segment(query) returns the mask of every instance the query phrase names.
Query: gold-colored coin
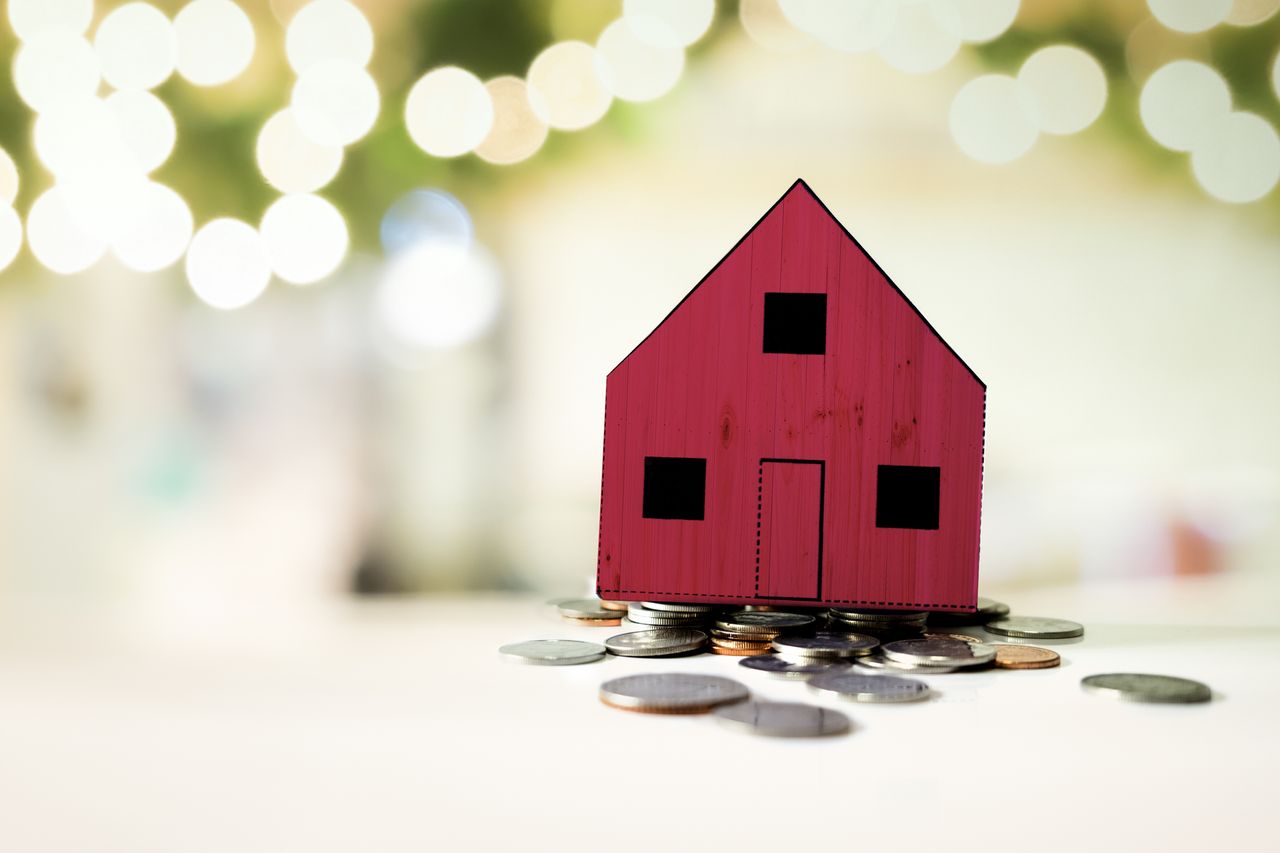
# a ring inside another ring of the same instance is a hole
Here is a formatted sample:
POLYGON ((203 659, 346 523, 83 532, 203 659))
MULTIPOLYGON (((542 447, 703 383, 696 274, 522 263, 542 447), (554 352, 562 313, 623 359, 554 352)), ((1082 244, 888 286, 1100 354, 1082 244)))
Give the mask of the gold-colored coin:
POLYGON ((1018 669, 1035 669, 1055 667, 1060 664, 1060 655, 1053 650, 1029 645, 999 644, 992 644, 996 649, 995 666, 999 668, 1018 669))
POLYGON ((628 602, 618 601, 600 600, 599 604, 603 608, 607 610, 621 611, 625 612, 628 608, 628 602))
POLYGON ((571 623, 586 627, 608 627, 621 625, 621 618, 605 619, 572 617, 567 615, 562 615, 562 618, 571 623))
POLYGON ((755 656, 763 653, 770 648, 769 646, 743 649, 737 648, 728 648, 715 645, 711 645, 707 649, 714 654, 740 656, 755 656))
POLYGON ((745 640, 725 638, 720 636, 711 636, 711 644, 721 648, 736 649, 767 649, 771 648, 771 642, 767 641, 754 640, 745 640))
POLYGON ((700 706, 690 706, 673 708, 667 707, 639 707, 613 703, 601 695, 600 701, 608 707, 635 713, 670 715, 679 715, 702 714, 709 712, 716 706, 712 705, 700 706))

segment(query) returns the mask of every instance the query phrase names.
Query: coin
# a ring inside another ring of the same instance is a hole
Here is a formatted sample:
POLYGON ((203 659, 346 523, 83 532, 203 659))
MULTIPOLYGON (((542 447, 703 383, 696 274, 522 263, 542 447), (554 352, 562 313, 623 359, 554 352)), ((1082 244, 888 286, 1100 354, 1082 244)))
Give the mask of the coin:
POLYGON ((728 631, 718 628, 712 628, 710 632, 711 636, 727 639, 743 640, 767 643, 780 634, 777 632, 748 632, 728 631))
POLYGON ((996 651, 991 645, 951 639, 922 639, 892 641, 883 647, 882 652, 887 659, 917 665, 950 666, 963 667, 980 665, 991 662, 995 657, 996 651))
POLYGON ((600 606, 607 610, 620 611, 627 611, 630 602, 603 600, 600 601, 600 606))
POLYGON ((559 639, 539 639, 503 645, 499 649, 499 653, 509 660, 521 663, 537 665, 572 665, 593 662, 601 659, 605 653, 605 647, 596 643, 575 640, 559 639))
POLYGON ((738 649, 748 648, 768 650, 771 647, 769 641, 753 640, 739 640, 713 636, 711 640, 712 645, 723 648, 738 649))
POLYGON ((605 646, 609 652, 620 656, 643 657, 654 657, 687 653, 701 648, 707 642, 707 635, 699 630, 680 628, 659 628, 619 634, 605 640, 605 646))
POLYGON ((585 627, 611 627, 621 625, 622 620, 619 618, 586 618, 566 615, 562 615, 562 618, 572 623, 585 627))
POLYGON ((879 703, 915 701, 925 699, 930 692, 927 684, 918 680, 887 675, 872 675, 852 672, 835 672, 817 675, 807 682, 809 688, 818 692, 837 696, 854 701, 879 703))
POLYGON ((956 633, 936 632, 926 632, 921 636, 925 639, 950 640, 957 640, 970 643, 983 643, 982 639, 969 635, 956 633))
POLYGON ((1082 636, 1084 632, 1083 626, 1073 621, 1053 618, 1039 617, 1009 616, 986 623, 984 629, 991 633, 1019 638, 1042 639, 1072 638, 1082 636))
POLYGON ((1210 688, 1202 682, 1171 676, 1131 673, 1095 674, 1084 678, 1080 684, 1085 691, 1109 696, 1127 701, 1154 703, 1196 703, 1209 701, 1212 696, 1210 688))
POLYGON ((712 713, 721 723, 754 734, 777 737, 806 737, 827 736, 845 733, 850 729, 849 718, 841 712, 802 703, 746 701, 718 708, 712 713))
POLYGON ((769 647, 767 646, 752 648, 728 648, 713 644, 706 649, 711 653, 720 655, 741 656, 756 656, 768 651, 769 647))
POLYGON ((621 617, 618 611, 603 607, 601 601, 597 599, 571 599, 557 605, 560 614, 572 618, 605 619, 609 618, 616 619, 621 617))
POLYGON ((1055 667, 1059 665, 1061 661, 1060 655, 1052 650, 1028 645, 998 644, 991 644, 996 650, 995 664, 996 668, 1019 669, 1035 669, 1055 667))
POLYGON ((715 626, 727 631, 750 632, 778 631, 803 627, 810 625, 814 622, 814 617, 806 615, 778 612, 756 611, 739 611, 727 615, 716 622, 715 626))
POLYGON ((821 673, 836 671, 847 671, 850 666, 849 660, 832 658, 824 659, 813 658, 802 661, 791 661, 775 655, 766 654, 742 658, 738 664, 747 668, 765 672, 778 677, 795 680, 804 680, 821 673))
POLYGON ((667 611, 651 610, 637 603, 633 603, 628 609, 627 618, 634 623, 659 626, 694 626, 703 624, 704 618, 702 614, 667 611))
POLYGON ((607 681, 601 685, 599 695, 602 702, 622 709, 654 713, 701 713, 719 705, 746 700, 750 694, 747 688, 738 682, 724 677, 685 673, 648 673, 621 677, 607 681))
POLYGON ((690 603, 645 601, 640 603, 645 609, 685 613, 702 614, 712 612, 717 608, 713 605, 690 603))
POLYGON ((780 653, 788 657, 815 658, 845 658, 868 654, 879 645, 879 640, 869 636, 849 633, 817 632, 810 636, 800 636, 778 637, 772 641, 772 647, 780 653))
POLYGON ((878 670, 890 670, 912 672, 923 674, 942 674, 965 670, 977 669, 981 667, 963 667, 948 665, 935 665, 908 663, 887 658, 877 652, 873 654, 852 659, 852 663, 858 666, 878 670))

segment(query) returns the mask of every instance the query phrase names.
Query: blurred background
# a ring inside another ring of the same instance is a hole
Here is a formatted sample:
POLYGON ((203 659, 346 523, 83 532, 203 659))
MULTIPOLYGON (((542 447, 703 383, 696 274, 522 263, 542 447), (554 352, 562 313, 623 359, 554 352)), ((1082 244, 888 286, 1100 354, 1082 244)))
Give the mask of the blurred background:
POLYGON ((1280 240, 1280 14, 1280 0, 197 0, 8 0, 0 55, 0 602, 122 607, 140 622, 199 635, 251 613, 279 620, 348 596, 470 590, 588 591, 595 568, 604 377, 794 181, 802 176, 989 385, 982 551, 983 579, 1012 587, 1179 574, 1272 573, 1280 556, 1280 240))

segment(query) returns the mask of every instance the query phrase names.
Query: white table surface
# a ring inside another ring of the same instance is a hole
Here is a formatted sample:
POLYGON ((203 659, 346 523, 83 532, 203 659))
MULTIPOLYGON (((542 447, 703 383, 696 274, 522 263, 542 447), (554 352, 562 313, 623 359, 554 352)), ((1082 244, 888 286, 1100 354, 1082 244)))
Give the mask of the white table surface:
POLYGON ((485 597, 337 604, 286 619, 248 618, 213 629, 142 628, 124 611, 86 615, 17 609, 0 622, 0 848, 6 851, 797 850, 1101 850, 1272 849, 1280 826, 1280 628, 1276 616, 1280 585, 1267 576, 1170 582, 1159 580, 1052 590, 983 590, 1025 614, 1075 618, 1088 628, 1084 641, 1055 644, 1065 659, 1061 668, 926 677, 939 695, 926 703, 878 707, 823 700, 802 686, 740 668, 737 658, 706 655, 672 660, 613 659, 575 667, 523 667, 498 658, 499 644, 541 636, 603 639, 619 629, 570 627, 537 599, 485 597), (720 728, 712 718, 648 716, 609 709, 595 699, 600 681, 630 672, 679 670, 736 676, 759 697, 829 704, 849 713, 857 726, 851 735, 821 740, 772 740, 720 728), (1162 672, 1206 681, 1216 700, 1199 706, 1133 705, 1082 693, 1079 678, 1105 671, 1162 672))

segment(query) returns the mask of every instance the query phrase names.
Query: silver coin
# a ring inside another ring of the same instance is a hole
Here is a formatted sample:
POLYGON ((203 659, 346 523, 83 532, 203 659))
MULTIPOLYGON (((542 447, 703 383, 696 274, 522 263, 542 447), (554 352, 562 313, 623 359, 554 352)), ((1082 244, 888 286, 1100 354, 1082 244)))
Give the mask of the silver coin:
POLYGON ((1196 703, 1210 701, 1212 696, 1210 688, 1202 682, 1171 676, 1131 673, 1111 673, 1094 675, 1083 678, 1081 684, 1085 691, 1133 702, 1162 703, 1196 703))
POLYGON ((932 674, 942 674, 960 671, 966 669, 974 669, 975 667, 962 667, 942 665, 911 664, 886 658, 879 654, 874 654, 857 658, 851 660, 854 665, 880 671, 887 670, 907 672, 915 672, 923 675, 932 674))
POLYGON ((815 676, 807 682, 809 688, 818 692, 860 702, 882 703, 916 701, 926 698, 930 692, 927 684, 918 680, 887 675, 866 674, 852 671, 827 673, 815 676))
POLYGON ((873 637, 851 633, 817 632, 809 636, 791 636, 775 638, 772 642, 773 648, 780 653, 791 658, 845 658, 868 654, 879 645, 879 641, 873 637))
POLYGON ((1084 633, 1084 626, 1072 621, 1054 618, 1022 616, 1010 616, 997 619, 985 624, 984 629, 995 634, 1020 638, 1047 639, 1081 637, 1084 633))
POLYGON ((801 703, 748 701, 720 707, 712 713, 723 724, 754 734, 777 737, 810 737, 827 736, 845 733, 850 729, 849 718, 841 712, 801 703))
POLYGON ((923 638, 890 642, 883 647, 882 652, 885 657, 892 660, 913 664, 952 666, 976 666, 990 662, 995 659, 996 650, 993 646, 981 643, 971 643, 956 639, 933 639, 923 638))
POLYGON ((716 626, 723 630, 745 632, 777 631, 797 628, 813 625, 814 616, 777 612, 739 611, 727 615, 716 622, 716 626))
POLYGON ((748 699, 749 692, 745 686, 731 679, 715 676, 686 673, 649 673, 622 677, 605 682, 600 688, 600 698, 607 704, 626 709, 633 710, 674 713, 704 711, 716 706, 748 699))
POLYGON ((852 663, 846 659, 824 659, 812 658, 801 661, 788 660, 776 655, 765 654, 741 658, 738 664, 747 668, 768 673, 775 676, 791 680, 804 680, 821 673, 837 671, 847 671, 852 663))
POLYGON ((661 602, 645 601, 640 604, 646 609, 683 613, 704 614, 717 610, 714 605, 692 603, 670 602, 661 602))
POLYGON ((615 619, 620 618, 622 612, 605 608, 598 599, 572 599, 560 603, 556 606, 561 614, 575 618, 602 619, 615 619))
POLYGON ((855 610, 843 608, 831 608, 830 613, 837 617, 844 617, 862 621, 885 622, 922 622, 926 620, 929 612, 921 611, 867 610, 855 610))
POLYGON ((502 645, 498 652, 508 659, 522 663, 540 665, 570 665, 594 662, 604 657, 606 649, 600 644, 576 640, 560 639, 540 639, 502 645))
POLYGON ((699 630, 682 628, 658 628, 615 635, 605 640, 605 646, 608 651, 616 655, 638 657, 653 657, 685 653, 699 649, 707 642, 707 634, 699 630))

